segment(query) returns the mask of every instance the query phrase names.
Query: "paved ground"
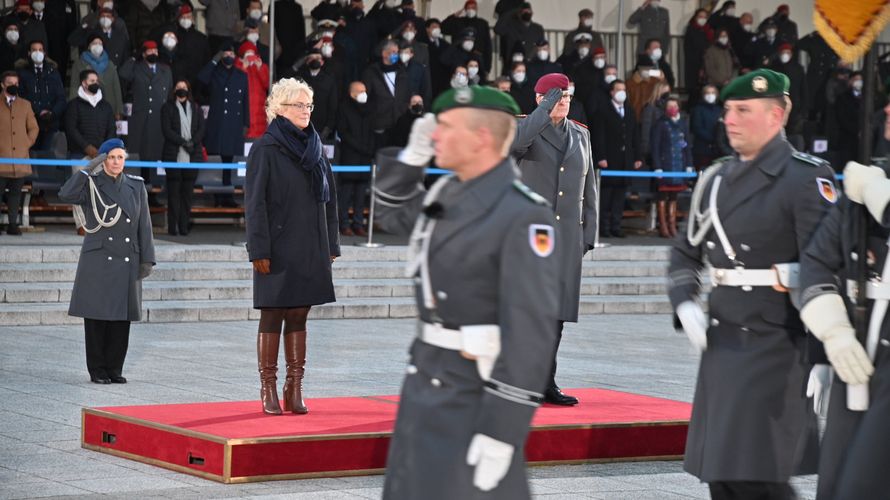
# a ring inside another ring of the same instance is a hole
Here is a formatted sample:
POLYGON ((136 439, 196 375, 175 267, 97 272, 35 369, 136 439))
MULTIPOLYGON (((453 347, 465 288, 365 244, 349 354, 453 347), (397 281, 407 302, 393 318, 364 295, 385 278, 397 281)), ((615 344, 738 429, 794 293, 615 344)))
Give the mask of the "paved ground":
MULTIPOLYGON (((89 383, 85 369, 82 327, 0 327, 0 498, 52 497, 183 498, 290 498, 323 499, 380 498, 382 476, 272 482, 242 485, 224 485, 79 448, 80 408, 92 406, 255 399, 258 391, 255 354, 256 321, 202 324, 134 324, 125 373, 131 382, 126 385, 99 386, 89 383)), ((580 324, 568 326, 560 353, 560 383, 566 387, 604 387, 689 401, 693 391, 697 355, 690 350, 684 338, 672 332, 668 316, 601 316, 582 317, 580 324)), ((310 409, 312 397, 397 393, 413 328, 412 320, 329 320, 311 322, 306 385, 310 409)), ((531 468, 530 477, 537 499, 658 499, 707 498, 707 489, 682 471, 680 462, 629 463, 531 468)), ((804 499, 813 497, 816 479, 808 477, 795 482, 804 499)))

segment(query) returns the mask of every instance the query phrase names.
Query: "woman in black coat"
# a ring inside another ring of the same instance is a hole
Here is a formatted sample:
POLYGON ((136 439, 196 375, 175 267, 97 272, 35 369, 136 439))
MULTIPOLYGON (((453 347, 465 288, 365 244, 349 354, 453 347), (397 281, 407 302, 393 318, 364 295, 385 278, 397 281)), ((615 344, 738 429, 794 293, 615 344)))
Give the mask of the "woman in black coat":
MULTIPOLYGON (((173 93, 161 110, 161 125, 164 142, 162 153, 162 161, 168 162, 193 163, 203 162, 203 141, 205 130, 205 123, 202 109, 192 100, 191 87, 187 80, 181 79, 175 82, 173 93)), ((194 185, 197 177, 197 169, 187 168, 168 168, 166 172, 168 207, 167 215, 168 223, 168 234, 173 235, 188 235, 190 228, 190 215, 194 185)))
POLYGON ((248 254, 254 269, 254 307, 261 310, 257 342, 258 363, 261 381, 261 396, 263 411, 268 414, 281 414, 276 386, 278 351, 283 322, 287 376, 284 388, 284 410, 302 414, 309 412, 302 399, 302 387, 306 350, 306 322, 311 306, 335 301, 331 264, 340 253, 335 185, 330 165, 324 155, 319 135, 310 122, 313 92, 305 82, 286 77, 272 87, 265 110, 270 123, 266 131, 253 145, 248 158, 245 191, 245 208, 248 254))

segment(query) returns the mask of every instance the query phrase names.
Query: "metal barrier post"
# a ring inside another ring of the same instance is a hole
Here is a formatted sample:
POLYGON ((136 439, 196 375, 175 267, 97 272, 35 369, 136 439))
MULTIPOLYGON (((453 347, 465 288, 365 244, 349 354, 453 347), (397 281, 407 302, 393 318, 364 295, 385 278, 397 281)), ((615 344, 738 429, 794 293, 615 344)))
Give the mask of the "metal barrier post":
POLYGON ((355 246, 358 246, 366 248, 380 248, 385 246, 384 244, 372 242, 373 241, 375 206, 376 194, 375 195, 376 173, 376 162, 372 160, 371 167, 371 181, 370 188, 371 194, 368 227, 368 242, 363 242, 355 243, 355 246))
POLYGON ((595 169, 595 174, 597 198, 597 230, 595 236, 594 248, 606 248, 612 245, 608 243, 601 243, 600 241, 601 205, 601 173, 600 169, 595 169))

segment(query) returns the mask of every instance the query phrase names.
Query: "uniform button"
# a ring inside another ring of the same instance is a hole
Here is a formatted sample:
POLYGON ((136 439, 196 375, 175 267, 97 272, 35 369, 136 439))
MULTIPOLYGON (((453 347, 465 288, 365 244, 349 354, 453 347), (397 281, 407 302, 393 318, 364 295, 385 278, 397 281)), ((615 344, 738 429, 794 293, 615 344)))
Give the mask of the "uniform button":
POLYGON ((130 242, 130 238, 128 237, 126 237, 125 240, 125 242, 130 242))
POLYGON ((751 286, 741 286, 742 290, 746 292, 750 292, 753 291, 753 287, 751 286))
POLYGON ((148 99, 150 103, 151 102, 154 100, 151 98, 148 99))
POLYGON ((430 381, 431 385, 435 387, 441 387, 442 383, 438 378, 432 378, 430 381))
POLYGON ((560 191, 559 194, 560 197, 564 195, 564 192, 562 191, 560 191))
POLYGON ((419 371, 418 370, 416 366, 412 364, 408 364, 405 370, 407 374, 411 375, 415 374, 419 371))
POLYGON ((223 102, 226 102, 227 104, 228 100, 227 98, 223 100, 225 101, 223 102))
POLYGON ((890 340, 884 339, 883 339, 880 341, 881 345, 886 347, 890 346, 890 340))
POLYGON ((224 110, 224 114, 227 114, 227 110, 224 110))
POLYGON ((127 223, 130 223, 131 221, 128 217, 126 220, 127 223))
POLYGON ((560 220, 560 216, 558 215, 556 215, 555 219, 558 220, 560 220))
POLYGON ((109 241, 113 241, 113 237, 109 236, 108 239, 109 241))
POLYGON ((716 248, 716 244, 712 241, 708 241, 706 244, 707 248, 710 250, 712 250, 716 248))
POLYGON ((436 295, 439 300, 447 300, 448 296, 449 295, 445 292, 440 290, 441 291, 437 291, 436 295))
POLYGON ((560 172, 564 172, 565 168, 564 167, 560 167, 560 172))
POLYGON ((741 244, 740 247, 743 251, 751 251, 751 247, 749 245, 745 244, 741 244))
POLYGON ((746 332, 750 332, 750 329, 747 327, 741 327, 741 331, 746 332))
POLYGON ((714 318, 712 318, 710 322, 711 326, 719 326, 720 323, 718 319, 714 318))
POLYGON ((125 262, 129 262, 130 261, 129 257, 126 257, 124 258, 125 262))
POLYGON ((148 90, 152 90, 152 86, 150 86, 149 85, 148 90))
POLYGON ((113 259, 111 258, 113 257, 109 256, 108 255, 107 260, 111 261, 113 259))
POLYGON ((149 114, 152 114, 153 110, 149 110, 149 114))
POLYGON ((225 86, 224 91, 228 91, 228 88, 226 87, 225 86))

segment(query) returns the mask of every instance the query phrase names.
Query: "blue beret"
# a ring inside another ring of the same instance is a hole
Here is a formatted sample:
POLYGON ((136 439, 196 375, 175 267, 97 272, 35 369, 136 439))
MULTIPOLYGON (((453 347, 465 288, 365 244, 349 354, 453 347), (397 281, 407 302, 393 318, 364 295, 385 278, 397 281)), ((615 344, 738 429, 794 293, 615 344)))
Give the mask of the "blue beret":
POLYGON ((126 150, 124 142, 118 138, 113 138, 107 140, 100 145, 98 152, 100 154, 104 154, 109 152, 114 149, 118 149, 118 148, 126 150))

